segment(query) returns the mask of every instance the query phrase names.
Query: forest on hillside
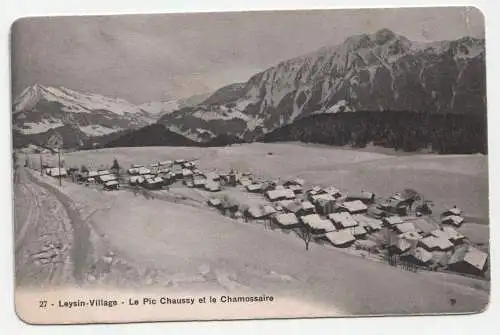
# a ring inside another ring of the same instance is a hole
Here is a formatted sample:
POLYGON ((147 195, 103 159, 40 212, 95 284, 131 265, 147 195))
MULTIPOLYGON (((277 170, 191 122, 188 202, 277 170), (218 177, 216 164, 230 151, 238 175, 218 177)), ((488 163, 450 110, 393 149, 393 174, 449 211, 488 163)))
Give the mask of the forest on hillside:
POLYGON ((298 141, 339 146, 350 145, 354 148, 362 148, 369 144, 410 152, 428 149, 432 152, 443 154, 456 154, 487 153, 487 124, 485 115, 442 114, 419 113, 403 111, 385 111, 381 112, 365 111, 350 113, 326 114, 313 115, 297 120, 293 123, 277 129, 265 135, 257 141, 262 142, 298 141))

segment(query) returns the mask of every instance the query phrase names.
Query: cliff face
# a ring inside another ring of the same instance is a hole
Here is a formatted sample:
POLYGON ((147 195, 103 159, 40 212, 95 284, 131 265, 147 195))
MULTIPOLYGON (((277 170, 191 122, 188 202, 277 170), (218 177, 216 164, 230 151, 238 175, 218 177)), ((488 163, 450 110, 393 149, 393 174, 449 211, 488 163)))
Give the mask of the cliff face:
POLYGON ((347 112, 363 110, 379 111, 384 110, 403 110, 441 114, 450 113, 485 114, 486 104, 484 40, 466 37, 455 41, 445 41, 426 44, 413 42, 384 28, 371 36, 366 34, 350 37, 340 45, 323 48, 311 54, 282 62, 252 77, 243 85, 230 86, 204 103, 188 108, 181 109, 163 117, 158 121, 171 129, 197 140, 206 141, 224 132, 248 140, 253 140, 268 132, 311 114, 347 112))

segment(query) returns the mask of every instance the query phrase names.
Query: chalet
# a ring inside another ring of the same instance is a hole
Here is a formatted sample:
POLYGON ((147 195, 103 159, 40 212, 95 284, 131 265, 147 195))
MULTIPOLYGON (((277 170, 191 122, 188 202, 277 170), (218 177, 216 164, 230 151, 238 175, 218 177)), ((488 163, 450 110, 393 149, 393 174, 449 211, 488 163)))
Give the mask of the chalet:
POLYGON ((358 200, 366 204, 368 204, 374 202, 375 198, 375 194, 371 192, 365 191, 364 190, 360 192, 362 193, 356 194, 350 194, 347 196, 347 200, 350 201, 358 200))
POLYGON ((211 180, 207 180, 204 186, 205 189, 211 192, 217 192, 221 190, 220 184, 216 181, 211 180))
POLYGON ((160 163, 158 162, 152 162, 149 166, 152 168, 156 168, 160 166, 160 163))
POLYGON ((409 241, 414 241, 416 247, 418 240, 420 240, 422 238, 421 234, 415 231, 407 231, 409 232, 402 233, 398 235, 398 238, 403 238, 409 241))
POLYGON ((295 194, 299 194, 303 193, 303 191, 302 186, 298 185, 291 185, 287 187, 289 188, 287 189, 289 189, 295 193, 295 194))
POLYGON ((339 189, 335 188, 337 187, 330 186, 323 190, 325 193, 329 194, 334 197, 337 198, 341 196, 342 195, 339 189))
POLYGON ((118 181, 114 180, 111 180, 104 183, 104 189, 109 190, 117 190, 119 188, 119 184, 118 181))
POLYGON ((302 210, 301 208, 301 212, 305 215, 310 214, 314 214, 315 212, 315 207, 311 202, 307 201, 303 201, 301 204, 302 210))
POLYGON ((109 170, 108 170, 102 169, 104 170, 99 170, 97 171, 98 175, 98 176, 107 175, 111 174, 112 172, 109 170))
POLYGON ((190 169, 187 169, 185 168, 181 170, 182 176, 182 177, 187 178, 185 177, 190 177, 194 174, 193 173, 190 169))
POLYGON ((335 228, 330 220, 324 219, 322 219, 319 215, 315 214, 311 214, 309 215, 303 216, 300 218, 303 224, 307 225, 310 229, 313 234, 321 234, 333 231, 335 231, 335 228))
POLYGON ((131 168, 139 168, 143 167, 143 165, 137 164, 131 164, 131 168))
POLYGON ((446 217, 447 216, 458 216, 462 215, 462 210, 456 207, 454 207, 447 210, 442 213, 442 216, 446 217))
POLYGON ((364 227, 358 225, 353 227, 346 229, 349 230, 354 237, 359 238, 365 238, 368 232, 367 231, 364 227))
POLYGON ((315 206, 317 212, 323 215, 326 215, 334 212, 335 208, 335 203, 336 205, 335 199, 333 196, 327 193, 323 193, 323 194, 312 195, 311 197, 311 201, 315 206))
POLYGON ((249 178, 244 177, 244 178, 239 179, 240 186, 241 184, 243 187, 247 187, 247 186, 252 184, 254 182, 249 178))
POLYGON ((392 253, 400 255, 410 250, 412 246, 410 242, 406 239, 404 238, 398 238, 394 243, 389 246, 389 251, 392 253))
POLYGON ((151 169, 150 169, 143 167, 139 167, 137 171, 137 174, 142 175, 147 175, 152 173, 151 169))
POLYGON ((454 245, 447 239, 442 237, 428 236, 419 240, 419 246, 423 248, 428 251, 447 251, 452 249, 454 245))
POLYGON ((397 224, 393 226, 393 228, 396 232, 400 234, 410 232, 416 232, 416 229, 414 225, 410 222, 402 222, 404 223, 397 224))
POLYGON ((346 211, 352 214, 356 214, 363 213, 367 212, 368 207, 362 202, 358 200, 354 200, 356 201, 347 201, 342 203, 340 207, 340 211, 346 211))
POLYGON ((148 179, 144 182, 143 186, 149 189, 160 189, 163 185, 163 179, 160 177, 153 177, 155 178, 148 179))
POLYGON ((141 175, 142 178, 144 178, 144 180, 151 179, 155 177, 154 175, 150 174, 144 174, 146 175, 141 175))
POLYGON ((220 199, 216 198, 209 198, 207 202, 209 206, 217 208, 221 207, 222 203, 222 201, 220 199))
POLYGON ((406 254, 402 255, 401 258, 402 259, 415 264, 423 266, 428 265, 431 261, 433 257, 432 253, 431 253, 420 247, 411 250, 406 254))
POLYGON ((193 181, 193 186, 199 188, 204 188, 207 182, 207 180, 203 177, 201 177, 197 176, 193 178, 192 183, 193 181))
POLYGON ((141 184, 146 180, 141 176, 131 176, 129 179, 129 184, 132 185, 136 185, 141 184))
POLYGON ((437 225, 423 218, 418 218, 412 222, 418 231, 419 231, 425 234, 429 234, 437 228, 437 225))
POLYGON ((293 191, 286 189, 282 190, 275 190, 267 191, 266 194, 267 198, 271 201, 275 201, 287 199, 295 199, 295 195, 293 191))
POLYGON ((464 222, 464 218, 460 216, 455 215, 452 215, 442 218, 442 224, 446 224, 451 225, 458 227, 460 227, 463 222, 464 222))
POLYGON ((210 180, 219 181, 221 177, 220 176, 218 173, 213 172, 209 172, 205 174, 205 177, 210 180))
POLYGON ((92 183, 96 183, 96 179, 92 177, 90 178, 89 179, 88 177, 87 182, 92 183))
POLYGON ((177 159, 173 162, 176 164, 182 164, 186 162, 186 159, 177 159))
POLYGON ((101 183, 105 183, 113 180, 117 180, 117 176, 113 174, 106 174, 104 175, 100 175, 97 177, 96 178, 97 181, 101 183))
POLYGON ((68 174, 67 170, 65 168, 61 167, 62 168, 55 167, 50 169, 50 174, 47 174, 53 177, 66 177, 68 174))
POLYGON ((168 161, 161 161, 160 164, 159 162, 160 166, 170 166, 174 163, 170 160, 166 160, 168 161))
POLYGON ((189 188, 193 188, 194 186, 193 180, 191 179, 186 179, 184 180, 183 181, 183 185, 184 185, 189 188))
POLYGON ((89 171, 87 175, 88 178, 95 178, 99 175, 97 171, 89 171))
POLYGON ((463 247, 457 248, 450 258, 448 262, 448 269, 457 272, 470 274, 480 276, 484 276, 487 269, 487 263, 488 255, 485 253, 471 246, 464 245, 463 247))
POLYGON ((336 247, 347 247, 355 242, 355 238, 351 233, 350 231, 346 230, 342 230, 340 231, 336 231, 328 232, 324 235, 327 240, 333 245, 336 247))
POLYGON ((297 178, 297 179, 285 181, 283 184, 286 188, 287 187, 294 185, 294 186, 298 186, 302 187, 304 184, 305 183, 303 179, 297 178))
POLYGON ((282 228, 290 229, 295 228, 297 228, 300 224, 299 220, 295 214, 291 213, 284 213, 282 214, 277 214, 274 218, 273 220, 275 224, 282 228))
POLYGON ((380 204, 379 203, 378 208, 389 213, 393 214, 402 215, 406 215, 407 213, 407 208, 403 201, 404 200, 396 199, 391 197, 380 204))
POLYGON ((280 206, 282 206, 285 211, 291 213, 296 214, 296 215, 300 213, 302 209, 302 205, 300 201, 284 200, 279 202, 280 206))
POLYGON ((382 222, 387 226, 394 226, 400 224, 401 224, 405 221, 403 219, 398 216, 388 216, 390 217, 383 218, 382 222))
POLYGON ((352 216, 358 223, 358 225, 363 227, 369 232, 373 232, 382 229, 382 222, 381 220, 370 217, 364 214, 356 214, 352 216))
POLYGON ((379 219, 380 219, 387 216, 386 212, 374 206, 372 206, 368 208, 367 214, 374 218, 379 219))
POLYGON ((181 164, 182 167, 188 169, 192 169, 194 168, 194 164, 191 162, 185 162, 181 164))
POLYGON ((358 222, 352 217, 350 213, 345 212, 342 212, 338 213, 332 213, 328 215, 328 220, 329 218, 338 230, 358 226, 358 222))
POLYGON ((275 213, 275 209, 268 205, 264 205, 266 206, 254 206, 250 207, 247 211, 250 217, 254 219, 264 219, 269 217, 273 214, 275 213))
POLYGON ((431 232, 431 235, 437 237, 443 237, 449 240, 456 245, 460 244, 465 240, 465 236, 450 227, 442 227, 431 232))
POLYGON ((261 183, 252 183, 254 184, 247 185, 246 188, 248 192, 257 193, 261 193, 263 191, 264 185, 261 183))

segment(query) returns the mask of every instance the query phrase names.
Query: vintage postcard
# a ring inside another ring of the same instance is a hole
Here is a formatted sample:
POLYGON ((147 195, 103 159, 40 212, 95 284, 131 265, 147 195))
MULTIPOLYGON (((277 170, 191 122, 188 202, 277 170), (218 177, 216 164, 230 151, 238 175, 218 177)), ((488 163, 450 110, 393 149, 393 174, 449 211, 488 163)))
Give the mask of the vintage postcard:
POLYGON ((487 119, 484 17, 478 9, 470 7, 411 8, 39 17, 22 18, 13 23, 11 32, 13 165, 15 266, 15 308, 20 319, 32 324, 110 323, 123 322, 480 313, 487 308, 490 296, 487 119))

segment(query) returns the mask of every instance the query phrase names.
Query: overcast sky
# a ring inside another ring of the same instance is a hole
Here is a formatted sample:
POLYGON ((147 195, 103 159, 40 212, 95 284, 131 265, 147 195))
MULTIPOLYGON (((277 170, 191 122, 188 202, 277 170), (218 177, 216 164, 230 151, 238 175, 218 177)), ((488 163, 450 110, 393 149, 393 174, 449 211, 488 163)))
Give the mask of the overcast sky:
POLYGON ((112 97, 120 97, 135 103, 164 100, 208 92, 230 83, 246 81, 250 76, 283 60, 306 54, 323 46, 341 44, 347 36, 362 33, 372 33, 381 28, 388 28, 412 40, 429 41, 459 38, 465 36, 484 37, 484 22, 480 11, 470 8, 456 7, 452 8, 433 8, 267 12, 191 14, 174 14, 30 18, 17 21, 12 28, 12 40, 13 92, 16 96, 26 87, 36 83, 52 86, 60 86, 97 93, 112 97))

